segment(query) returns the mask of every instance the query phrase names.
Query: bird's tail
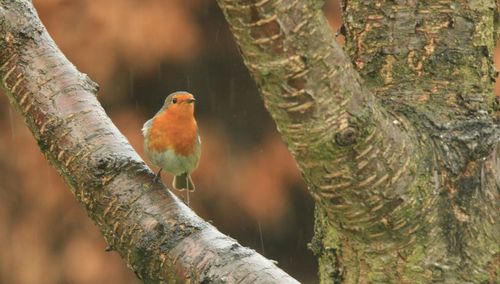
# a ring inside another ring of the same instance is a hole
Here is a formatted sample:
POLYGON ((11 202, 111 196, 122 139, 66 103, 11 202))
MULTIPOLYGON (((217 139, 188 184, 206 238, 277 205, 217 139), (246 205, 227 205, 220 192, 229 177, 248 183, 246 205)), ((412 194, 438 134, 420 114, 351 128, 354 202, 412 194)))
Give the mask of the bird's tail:
POLYGON ((190 175, 186 173, 176 176, 174 176, 173 181, 173 188, 182 191, 186 189, 190 191, 191 192, 195 190, 195 187, 190 175))

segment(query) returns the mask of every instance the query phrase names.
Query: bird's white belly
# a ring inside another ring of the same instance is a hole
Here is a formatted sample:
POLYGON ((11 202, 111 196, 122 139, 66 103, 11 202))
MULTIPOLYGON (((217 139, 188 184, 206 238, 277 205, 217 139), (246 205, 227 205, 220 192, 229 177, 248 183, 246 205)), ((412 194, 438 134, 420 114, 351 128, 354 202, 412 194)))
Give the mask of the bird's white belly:
POLYGON ((177 155, 171 150, 167 150, 162 152, 158 152, 153 150, 154 151, 146 151, 146 152, 152 163, 166 171, 174 175, 180 175, 184 173, 189 173, 193 171, 198 166, 199 155, 196 154, 196 152, 188 156, 177 155))

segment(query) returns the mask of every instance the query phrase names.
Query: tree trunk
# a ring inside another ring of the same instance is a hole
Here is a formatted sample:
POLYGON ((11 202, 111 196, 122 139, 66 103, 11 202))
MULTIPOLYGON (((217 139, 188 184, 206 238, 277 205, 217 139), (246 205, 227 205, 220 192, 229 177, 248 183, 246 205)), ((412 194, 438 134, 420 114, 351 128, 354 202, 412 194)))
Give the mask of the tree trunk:
POLYGON ((202 220, 165 188, 164 184, 152 182, 154 175, 108 118, 96 99, 97 85, 84 74, 80 73, 61 53, 40 22, 30 1, 24 0, 0 0, 0 68, 1 88, 15 108, 22 114, 45 156, 64 178, 66 182, 103 234, 111 249, 116 250, 144 283, 298 283, 277 267, 274 263, 217 231, 213 226, 202 220))
POLYGON ((492 59, 498 31, 498 9, 496 1, 344 1, 343 6, 347 56, 340 48, 321 11, 322 1, 298 0, 218 0, 241 51, 245 63, 257 83, 264 101, 287 145, 297 161, 316 203, 316 228, 311 247, 319 258, 321 283, 496 283, 500 281, 500 213, 499 208, 500 182, 500 115, 493 91, 495 76, 492 59))

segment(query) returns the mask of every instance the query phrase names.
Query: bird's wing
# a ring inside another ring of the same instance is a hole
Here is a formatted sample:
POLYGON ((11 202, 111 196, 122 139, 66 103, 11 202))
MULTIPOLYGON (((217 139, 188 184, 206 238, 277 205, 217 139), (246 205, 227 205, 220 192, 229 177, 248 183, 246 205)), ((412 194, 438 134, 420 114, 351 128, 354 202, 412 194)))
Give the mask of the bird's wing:
POLYGON ((151 126, 153 121, 153 118, 147 121, 146 122, 143 126, 142 130, 143 136, 145 136, 146 138, 147 133, 151 126))

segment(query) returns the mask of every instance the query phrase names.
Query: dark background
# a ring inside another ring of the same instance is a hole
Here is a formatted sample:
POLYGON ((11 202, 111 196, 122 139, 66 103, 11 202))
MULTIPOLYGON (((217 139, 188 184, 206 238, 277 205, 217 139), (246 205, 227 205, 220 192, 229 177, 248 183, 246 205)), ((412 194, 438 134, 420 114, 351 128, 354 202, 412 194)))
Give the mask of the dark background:
MULTIPOLYGON (((42 20, 61 49, 72 62, 101 86, 99 99, 114 122, 143 157, 141 127, 161 106, 165 97, 175 90, 187 90, 197 97, 196 114, 203 142, 201 163, 193 177, 198 189, 191 197, 191 207, 206 220, 211 220, 218 229, 271 259, 278 261, 279 266, 304 283, 317 283, 317 262, 307 247, 313 232, 313 204, 294 162, 281 140, 272 121, 264 108, 255 86, 243 64, 221 13, 213 0, 34 0, 35 5, 42 20)), ((20 116, 9 107, 6 96, 0 96, 0 283, 83 283, 138 283, 137 279, 115 252, 105 253, 105 241, 52 167, 48 165, 20 116)), ((324 8, 334 32, 341 23, 337 1, 329 1, 324 8)), ((164 183, 170 185, 172 177, 163 174, 164 183)))

